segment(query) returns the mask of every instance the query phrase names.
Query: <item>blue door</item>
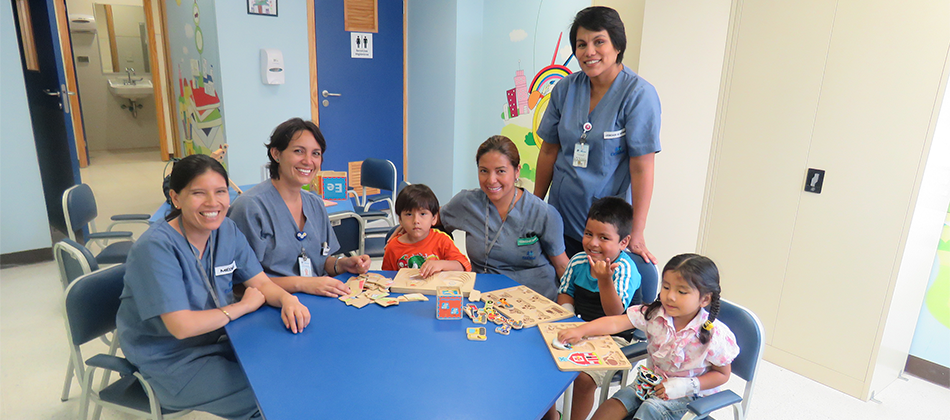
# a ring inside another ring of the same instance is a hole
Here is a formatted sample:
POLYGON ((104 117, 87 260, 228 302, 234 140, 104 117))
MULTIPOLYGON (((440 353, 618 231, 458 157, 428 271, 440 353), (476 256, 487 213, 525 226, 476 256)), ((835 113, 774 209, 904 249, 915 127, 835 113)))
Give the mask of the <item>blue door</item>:
POLYGON ((316 0, 315 11, 318 92, 327 92, 327 96, 319 95, 319 125, 328 143, 322 170, 346 171, 349 163, 371 157, 391 160, 397 168, 397 180, 403 178, 403 2, 398 0, 378 0, 378 33, 372 34, 372 59, 351 58, 351 33, 344 30, 343 0, 316 0))
MULTIPOLYGON (((38 60, 39 71, 28 69, 20 42, 26 89, 48 215, 51 226, 65 233, 66 228, 62 205, 62 195, 66 189, 81 182, 74 134, 71 122, 70 95, 75 93, 68 91, 56 19, 54 0, 28 1, 38 60)), ((19 12, 14 4, 14 12, 17 16, 17 34, 21 37, 19 12)))

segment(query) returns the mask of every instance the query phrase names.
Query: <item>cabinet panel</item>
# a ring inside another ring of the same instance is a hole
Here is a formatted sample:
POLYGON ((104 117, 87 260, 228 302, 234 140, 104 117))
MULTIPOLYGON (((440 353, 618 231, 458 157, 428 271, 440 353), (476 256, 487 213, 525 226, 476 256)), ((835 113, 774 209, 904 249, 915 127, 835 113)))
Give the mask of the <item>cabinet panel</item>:
POLYGON ((925 145, 950 37, 950 3, 934 2, 910 7, 897 2, 841 0, 838 5, 807 165, 827 170, 821 195, 802 193, 772 345, 778 348, 861 381, 869 380, 869 365, 879 342, 889 298, 888 290, 897 273, 905 225, 912 212, 914 188, 925 145))
POLYGON ((818 100, 822 72, 831 32, 835 4, 822 1, 800 2, 747 1, 742 2, 733 55, 734 64, 724 80, 728 89, 721 115, 721 131, 708 201, 702 250, 720 266, 724 296, 745 305, 758 314, 766 327, 767 339, 771 340, 783 282, 802 181, 801 169, 806 161, 818 100))

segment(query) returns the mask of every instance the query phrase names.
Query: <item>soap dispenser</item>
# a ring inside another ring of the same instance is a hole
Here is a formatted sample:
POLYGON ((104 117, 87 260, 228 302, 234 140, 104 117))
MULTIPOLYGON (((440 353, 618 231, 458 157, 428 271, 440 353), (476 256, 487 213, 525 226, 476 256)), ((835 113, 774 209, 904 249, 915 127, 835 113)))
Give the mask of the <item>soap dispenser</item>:
POLYGON ((275 85, 284 84, 284 66, 283 57, 281 51, 277 49, 261 49, 261 60, 262 82, 268 85, 275 85))

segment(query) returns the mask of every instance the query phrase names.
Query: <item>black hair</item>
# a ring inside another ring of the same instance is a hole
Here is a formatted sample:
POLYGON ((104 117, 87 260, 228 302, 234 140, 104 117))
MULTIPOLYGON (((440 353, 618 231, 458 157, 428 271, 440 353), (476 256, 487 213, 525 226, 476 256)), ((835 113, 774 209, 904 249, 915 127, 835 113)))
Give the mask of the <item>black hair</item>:
POLYGON ((405 210, 424 209, 428 210, 434 215, 438 214, 440 206, 437 198, 433 191, 427 186, 423 184, 410 184, 403 188, 397 196, 394 209, 398 217, 405 210))
POLYGON ((270 142, 265 145, 269 162, 268 166, 270 179, 280 179, 279 170, 279 164, 271 153, 271 149, 276 148, 279 153, 286 150, 292 140, 297 137, 298 133, 302 131, 310 131, 321 148, 322 153, 326 153, 326 141, 319 128, 315 123, 295 117, 288 120, 282 123, 275 128, 270 138, 270 142))
POLYGON ((595 200, 592 205, 588 213, 587 220, 592 220, 611 225, 616 229, 620 239, 621 240, 630 235, 632 230, 633 216, 633 210, 631 205, 621 198, 612 196, 608 196, 595 200))
MULTIPOLYGON (((187 187, 194 179, 210 170, 216 172, 222 176, 226 184, 228 179, 227 171, 221 163, 208 155, 200 154, 195 154, 186 157, 175 163, 169 176, 169 189, 180 195, 181 190, 187 187)), ((170 221, 181 215, 181 210, 177 208, 173 208, 165 217, 165 221, 170 221)))
POLYGON ((516 146, 508 137, 501 135, 495 135, 490 137, 479 146, 476 155, 476 165, 483 155, 491 151, 495 151, 507 157, 515 170, 520 170, 520 155, 516 146))
POLYGON ((626 39, 624 25, 618 12, 612 8, 601 6, 592 6, 577 12, 570 30, 570 39, 572 51, 576 56, 576 41, 578 28, 582 27, 590 31, 599 31, 606 30, 610 39, 611 43, 619 52, 617 58, 617 63, 621 63, 627 44, 626 39))
MULTIPOLYGON (((715 263, 707 257, 696 254, 687 253, 675 256, 664 267, 663 274, 669 271, 673 271, 677 273, 693 288, 698 290, 701 298, 707 294, 711 295, 711 300, 707 310, 709 314, 707 321, 709 326, 707 330, 705 323, 700 330, 699 337, 701 344, 708 343, 711 335, 712 323, 717 318, 720 306, 720 295, 721 291, 719 271, 715 263)), ((647 319, 651 319, 662 305, 658 296, 657 301, 640 309, 647 319)))

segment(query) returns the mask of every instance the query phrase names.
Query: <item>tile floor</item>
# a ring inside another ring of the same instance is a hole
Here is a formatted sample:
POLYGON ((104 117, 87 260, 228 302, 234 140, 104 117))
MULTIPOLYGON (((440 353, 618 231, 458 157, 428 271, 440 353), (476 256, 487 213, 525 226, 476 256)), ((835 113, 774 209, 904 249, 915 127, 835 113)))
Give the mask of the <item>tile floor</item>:
MULTIPOLYGON (((0 269, 0 419, 74 419, 78 410, 80 388, 74 381, 69 401, 59 401, 68 355, 61 305, 62 293, 55 262, 0 269)), ((876 396, 881 403, 863 402, 765 361, 761 367, 750 413, 750 419, 950 419, 950 390, 910 376, 904 381, 896 380, 876 396)), ((93 164, 82 172, 84 181, 90 184, 96 193, 102 217, 117 213, 151 212, 162 202, 160 180, 164 165, 151 150, 125 153, 93 155, 93 164)), ((106 348, 100 342, 93 342, 84 347, 86 357, 106 348)), ((102 419, 124 419, 132 417, 104 409, 102 419)), ((191 413, 185 419, 214 419, 218 417, 202 413, 191 413)), ((734 377, 727 386, 739 392, 743 383, 734 377)), ((720 419, 732 419, 732 411, 723 411, 714 415, 720 419)))

